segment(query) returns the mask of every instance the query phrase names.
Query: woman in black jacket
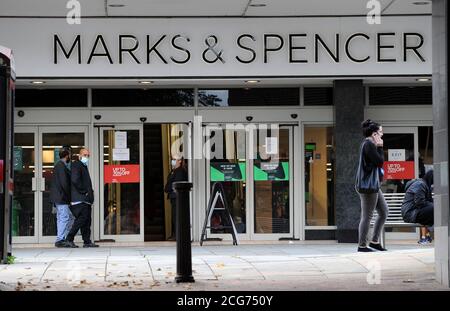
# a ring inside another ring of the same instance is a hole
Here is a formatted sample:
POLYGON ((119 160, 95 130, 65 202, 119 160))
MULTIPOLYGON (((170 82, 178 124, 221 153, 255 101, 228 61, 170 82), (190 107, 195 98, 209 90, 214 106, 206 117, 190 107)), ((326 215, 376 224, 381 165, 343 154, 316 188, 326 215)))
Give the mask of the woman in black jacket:
POLYGON ((382 135, 383 136, 382 128, 379 124, 369 119, 362 123, 363 134, 365 138, 361 144, 360 165, 358 175, 357 189, 361 200, 361 218, 359 226, 359 239, 358 252, 371 252, 375 249, 381 251, 387 251, 379 244, 379 237, 387 217, 388 209, 384 196, 380 188, 380 184, 382 180, 383 172, 382 168, 384 160, 383 145, 382 135), (378 216, 375 222, 372 239, 368 246, 368 236, 370 224, 375 209, 377 210, 378 216))

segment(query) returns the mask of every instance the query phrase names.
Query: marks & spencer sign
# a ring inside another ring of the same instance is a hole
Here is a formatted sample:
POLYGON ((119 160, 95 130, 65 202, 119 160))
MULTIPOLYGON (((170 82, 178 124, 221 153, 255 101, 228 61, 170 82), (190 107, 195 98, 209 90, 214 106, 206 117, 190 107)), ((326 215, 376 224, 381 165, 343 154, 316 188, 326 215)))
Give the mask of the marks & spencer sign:
POLYGON ((368 25, 364 17, 325 18, 257 18, 133 19, 105 19, 85 18, 81 25, 67 25, 64 19, 0 19, 0 37, 3 43, 13 47, 16 56, 18 77, 181 77, 302 76, 426 75, 431 73, 431 16, 386 16, 381 25, 368 25))

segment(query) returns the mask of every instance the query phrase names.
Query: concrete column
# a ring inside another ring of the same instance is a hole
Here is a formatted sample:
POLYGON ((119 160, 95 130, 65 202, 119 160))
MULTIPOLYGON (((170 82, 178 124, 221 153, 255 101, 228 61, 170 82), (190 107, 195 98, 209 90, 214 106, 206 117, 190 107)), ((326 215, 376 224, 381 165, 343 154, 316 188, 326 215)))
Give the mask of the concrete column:
POLYGON ((433 0, 432 7, 433 61, 433 113, 434 149, 434 191, 435 195, 434 204, 435 230, 435 256, 436 278, 442 284, 449 286, 449 276, 450 264, 449 257, 450 253, 449 242, 449 177, 449 168, 448 164, 449 154, 448 146, 449 142, 448 131, 448 122, 449 118, 448 109, 448 90, 447 86, 448 80, 448 41, 447 37, 448 33, 447 25, 448 11, 448 4, 446 0, 433 0))
POLYGON ((336 227, 337 225, 336 238, 340 243, 357 243, 358 239, 358 228, 360 217, 360 201, 359 197, 355 191, 354 184, 355 174, 359 158, 359 149, 362 138, 361 123, 364 118, 364 89, 362 80, 336 80, 334 83, 334 93, 335 133, 336 157, 335 187, 336 227))

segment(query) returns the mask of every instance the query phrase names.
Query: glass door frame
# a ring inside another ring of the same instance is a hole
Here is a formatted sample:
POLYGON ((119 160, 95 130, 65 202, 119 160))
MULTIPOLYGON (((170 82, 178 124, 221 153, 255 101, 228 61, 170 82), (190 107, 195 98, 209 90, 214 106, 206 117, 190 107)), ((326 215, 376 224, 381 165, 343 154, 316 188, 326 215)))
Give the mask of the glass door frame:
MULTIPOLYGON (((414 164, 415 178, 418 178, 419 174, 419 157, 418 130, 418 126, 394 126, 390 125, 384 126, 382 125, 384 135, 385 134, 414 134, 414 164)), ((397 239, 401 240, 406 239, 417 239, 419 232, 419 228, 416 228, 416 233, 404 232, 386 232, 386 239, 397 239)), ((386 162, 389 159, 385 159, 386 162)))
MULTIPOLYGON (((44 236, 43 233, 43 223, 42 225, 43 217, 43 193, 45 189, 45 179, 42 175, 43 169, 42 161, 43 145, 43 135, 45 134, 72 133, 84 133, 84 146, 88 149, 89 143, 88 126, 62 126, 37 126, 38 130, 38 157, 39 161, 37 162, 39 175, 36 179, 38 181, 36 182, 38 191, 38 213, 39 217, 38 226, 38 243, 54 243, 57 236, 44 236)), ((75 242, 81 242, 82 240, 79 232, 75 238, 75 242)), ((89 171, 92 172, 92 168, 92 162, 89 166, 89 171)), ((91 217, 94 215, 92 213, 91 217)), ((91 228, 92 230, 92 223, 91 228)), ((92 179, 92 173, 91 174, 92 179)))
POLYGON ((32 177, 32 190, 34 194, 34 235, 30 236, 12 236, 12 244, 19 243, 39 243, 39 225, 41 218, 39 214, 39 209, 38 205, 40 205, 39 201, 39 197, 40 199, 37 182, 37 176, 42 172, 38 169, 39 167, 41 156, 41 152, 39 152, 39 147, 38 143, 39 139, 39 128, 36 126, 16 126, 14 129, 14 134, 20 133, 21 134, 33 134, 34 144, 34 177, 32 177))
MULTIPOLYGON (((206 144, 206 140, 211 138, 206 134, 207 127, 221 128, 223 131, 227 124, 236 124, 233 122, 213 122, 211 123, 206 123, 202 124, 202 136, 203 140, 202 143, 205 151, 205 155, 209 155, 205 159, 206 184, 205 191, 205 210, 204 214, 206 218, 208 216, 206 210, 208 207, 208 203, 210 199, 211 193, 211 177, 210 162, 208 158, 210 157, 210 150, 207 150, 206 147, 211 145, 206 144)), ((249 133, 247 130, 245 133, 245 142, 246 168, 245 170, 246 178, 244 182, 246 186, 245 196, 246 204, 245 216, 247 220, 245 224, 246 228, 246 233, 238 233, 238 240, 249 240, 251 235, 249 231, 250 225, 249 221, 251 216, 248 203, 250 198, 250 194, 248 190, 249 173, 250 167, 248 158, 249 156, 249 133)), ((232 235, 228 233, 212 233, 209 227, 206 232, 208 237, 213 238, 218 238, 224 240, 232 240, 232 235)), ((210 226, 210 222, 206 225, 210 226)), ((202 229, 200 227, 200 235, 202 229)), ((200 223, 203 224, 203 219, 200 223)))
POLYGON ((143 129, 143 124, 121 124, 112 126, 110 125, 98 125, 98 142, 99 142, 97 151, 98 153, 98 157, 96 162, 98 166, 99 178, 97 185, 99 185, 98 189, 93 189, 99 199, 98 203, 99 209, 99 232, 101 240, 112 239, 118 242, 127 242, 144 241, 144 172, 143 129), (140 216, 140 234, 115 235, 106 235, 104 232, 105 217, 104 204, 104 161, 103 149, 104 143, 104 132, 110 130, 118 131, 135 130, 139 130, 139 150, 140 180, 139 184, 140 194, 139 202, 140 216))
MULTIPOLYGON (((34 143, 35 157, 34 161, 35 165, 34 175, 32 183, 32 187, 34 194, 34 227, 34 236, 24 237, 23 236, 13 237, 13 243, 53 243, 57 236, 43 236, 43 226, 42 222, 43 218, 43 193, 45 189, 45 180, 42 176, 43 168, 42 160, 43 144, 43 135, 47 133, 84 133, 84 145, 88 146, 88 126, 62 126, 16 126, 14 129, 15 133, 34 133, 34 143)), ((77 242, 81 241, 78 235, 75 240, 77 242)))
MULTIPOLYGON (((254 226, 255 222, 254 219, 255 215, 254 204, 254 190, 253 169, 254 159, 251 159, 250 154, 251 149, 254 143, 254 139, 253 135, 256 135, 256 130, 251 133, 247 129, 245 135, 246 141, 246 178, 245 182, 246 186, 246 192, 245 196, 246 200, 246 233, 238 233, 238 238, 244 240, 277 240, 281 238, 293 238, 295 229, 294 214, 294 202, 296 197, 294 195, 294 180, 295 172, 294 167, 295 143, 294 134, 298 124, 284 124, 273 122, 267 124, 278 124, 280 129, 286 127, 289 131, 289 233, 255 233, 254 226)), ((210 198, 210 189, 211 185, 209 160, 205 157, 205 177, 206 181, 205 194, 205 207, 206 209, 210 198)), ((235 124, 235 122, 210 122, 202 124, 202 134, 203 142, 206 152, 206 139, 209 139, 206 132, 206 126, 224 127, 228 124, 235 124)), ((211 238, 218 238, 224 240, 232 240, 231 234, 224 234, 212 233, 208 228, 207 235, 211 238)), ((257 129, 258 123, 251 123, 257 129)), ((205 218, 207 217, 205 209, 205 218)), ((300 166, 296 169, 300 170, 300 166)))
POLYGON ((255 213, 256 215, 254 195, 255 193, 254 168, 254 159, 252 158, 248 159, 250 169, 248 170, 250 183, 247 187, 249 193, 253 194, 248 202, 248 206, 250 211, 250 240, 278 240, 281 238, 293 238, 294 234, 294 198, 294 131, 295 125, 283 124, 278 124, 280 129, 287 129, 289 132, 289 198, 289 232, 285 233, 255 233, 255 213))

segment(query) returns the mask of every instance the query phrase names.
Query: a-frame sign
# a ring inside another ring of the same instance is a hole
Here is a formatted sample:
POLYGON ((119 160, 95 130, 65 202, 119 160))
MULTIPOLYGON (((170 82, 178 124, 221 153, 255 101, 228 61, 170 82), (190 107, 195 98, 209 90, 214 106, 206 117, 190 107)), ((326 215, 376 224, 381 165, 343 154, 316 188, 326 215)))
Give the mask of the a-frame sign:
POLYGON ((211 225, 207 225, 211 223, 211 219, 214 212, 219 212, 224 216, 228 223, 228 225, 221 225, 218 227, 212 227, 215 229, 231 229, 231 233, 233 238, 233 245, 238 245, 238 239, 237 232, 231 213, 230 213, 225 195, 224 189, 221 183, 217 182, 213 184, 210 198, 208 204, 206 215, 202 231, 200 242, 201 247, 204 241, 208 240, 207 235, 207 229, 211 229, 211 225))

